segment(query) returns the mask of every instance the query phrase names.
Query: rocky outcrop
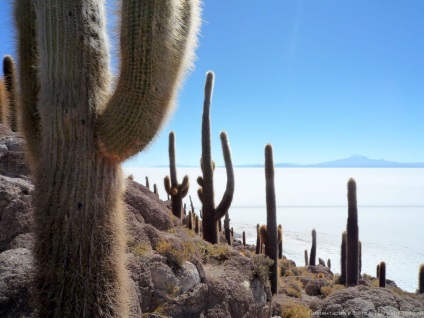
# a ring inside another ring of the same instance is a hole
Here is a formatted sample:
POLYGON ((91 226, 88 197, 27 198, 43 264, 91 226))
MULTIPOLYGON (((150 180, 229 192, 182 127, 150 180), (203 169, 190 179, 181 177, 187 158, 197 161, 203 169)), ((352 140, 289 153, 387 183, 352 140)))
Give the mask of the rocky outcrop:
MULTIPOLYGON (((269 288, 255 273, 255 266, 252 259, 225 245, 214 246, 205 242, 191 230, 186 229, 178 218, 174 217, 169 209, 169 204, 158 199, 157 195, 145 187, 131 180, 126 180, 126 191, 125 195, 128 244, 128 268, 130 272, 131 317, 141 317, 142 313, 150 313, 150 317, 209 317, 271 317, 271 296, 269 288)), ((31 204, 31 195, 34 189, 30 181, 29 170, 23 161, 23 140, 15 133, 0 125, 0 317, 30 317, 34 314, 30 294, 32 263, 32 250, 33 238, 31 230, 33 210, 31 204)))
POLYGON ((323 303, 316 313, 316 317, 362 317, 366 318, 371 317, 423 317, 424 309, 424 298, 419 299, 408 295, 399 295, 386 288, 372 288, 364 286, 358 286, 340 290, 330 295, 323 303))

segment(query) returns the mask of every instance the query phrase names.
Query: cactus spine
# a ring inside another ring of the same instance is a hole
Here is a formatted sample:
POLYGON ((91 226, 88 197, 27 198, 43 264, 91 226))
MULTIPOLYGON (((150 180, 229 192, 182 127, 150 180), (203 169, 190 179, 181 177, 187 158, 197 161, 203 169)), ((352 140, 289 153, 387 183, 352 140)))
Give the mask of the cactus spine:
POLYGON ((170 172, 170 177, 166 176, 164 180, 165 188, 167 194, 171 196, 172 206, 172 213, 179 218, 182 219, 182 199, 187 195, 189 188, 189 179, 187 175, 183 178, 182 184, 178 184, 177 178, 177 174, 175 154, 175 133, 171 132, 169 135, 169 150, 170 172))
POLYGON ((419 285, 418 292, 419 294, 423 294, 424 292, 424 264, 421 264, 419 270, 419 285))
POLYGON ((316 231, 314 228, 312 231, 312 245, 310 254, 309 265, 315 266, 316 264, 316 250, 317 246, 316 237, 316 231))
POLYGON ((380 264, 379 271, 379 287, 384 288, 385 288, 386 284, 386 266, 385 262, 381 262, 380 264))
POLYGON ((111 81, 106 29, 104 0, 47 1, 15 0, 15 17, 18 30, 18 45, 22 99, 22 125, 33 164, 35 189, 34 198, 35 245, 34 250, 36 313, 41 317, 129 317, 128 300, 128 275, 125 265, 126 239, 122 197, 124 186, 120 164, 124 160, 142 150, 151 141, 172 106, 183 75, 192 58, 192 47, 196 40, 200 10, 198 1, 139 1, 123 0, 121 11, 121 69, 115 92, 110 92, 111 81))
POLYGON ((265 148, 265 169, 266 191, 267 222, 265 253, 270 259, 274 261, 272 265, 270 265, 270 281, 272 294, 278 294, 278 272, 277 274, 278 266, 278 239, 277 228, 276 205, 274 178, 273 150, 271 145, 267 144, 265 148))
POLYGON ((308 252, 307 249, 305 249, 304 254, 305 262, 305 266, 308 266, 309 264, 308 256, 308 252))
POLYGON ((341 274, 339 279, 339 283, 342 284, 346 284, 346 267, 347 247, 347 233, 345 230, 342 235, 341 252, 341 259, 340 257, 341 263, 341 274))
POLYGON ((18 108, 18 96, 17 92, 16 69, 15 63, 12 56, 6 55, 3 60, 3 68, 5 89, 6 89, 7 110, 5 114, 7 118, 7 123, 11 130, 15 132, 18 131, 18 114, 17 116, 18 108))
POLYGON ((228 210, 231 204, 234 192, 234 173, 231 159, 231 155, 227 136, 225 132, 221 132, 220 136, 227 175, 227 180, 226 189, 219 205, 215 208, 213 177, 214 165, 211 156, 211 143, 210 112, 211 102, 214 80, 214 74, 208 71, 205 86, 205 96, 202 121, 202 146, 201 169, 204 177, 198 177, 198 182, 201 187, 198 192, 202 205, 202 211, 203 215, 202 219, 203 235, 204 240, 214 244, 219 242, 218 223, 228 210))
POLYGON ((348 182, 347 189, 348 187, 348 209, 347 232, 347 243, 346 266, 346 282, 347 286, 355 286, 358 284, 359 272, 359 239, 358 216, 357 206, 356 189, 356 184, 355 180, 351 178, 348 182))

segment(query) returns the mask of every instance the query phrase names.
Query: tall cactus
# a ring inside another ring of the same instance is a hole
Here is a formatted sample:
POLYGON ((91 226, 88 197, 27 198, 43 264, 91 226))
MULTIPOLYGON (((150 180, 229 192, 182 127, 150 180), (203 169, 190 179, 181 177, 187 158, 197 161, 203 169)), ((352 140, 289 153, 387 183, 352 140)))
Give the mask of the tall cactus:
POLYGON ((234 190, 234 175, 228 139, 225 132, 221 132, 220 136, 227 175, 227 180, 226 189, 219 205, 215 207, 213 178, 214 166, 211 156, 211 143, 210 112, 211 102, 214 80, 214 75, 211 71, 207 73, 205 88, 205 96, 202 120, 202 146, 201 169, 204 176, 197 179, 200 186, 198 193, 202 204, 202 211, 203 215, 202 219, 203 235, 204 240, 214 244, 219 242, 218 221, 223 217, 230 207, 233 198, 234 190))
POLYGON ((15 0, 15 18, 18 31, 19 75, 21 82, 23 130, 32 159, 35 187, 35 244, 34 249, 35 281, 35 293, 38 315, 44 317, 129 317, 128 276, 125 264, 126 238, 122 197, 124 187, 120 163, 143 149, 154 137, 173 104, 182 79, 192 60, 199 26, 200 5, 198 0, 174 0, 152 1, 123 0, 121 10, 120 75, 114 92, 110 92, 111 82, 105 16, 104 0, 15 0))
POLYGON ((379 272, 379 287, 384 288, 385 288, 386 284, 386 265, 384 261, 380 263, 379 272))
POLYGON ((312 231, 312 245, 310 255, 309 265, 315 266, 316 264, 316 258, 317 240, 317 236, 316 231, 314 228, 312 231))
POLYGON ((342 284, 346 284, 346 267, 347 247, 347 233, 345 230, 342 234, 341 253, 340 263, 341 267, 341 274, 339 279, 339 283, 342 284))
POLYGON ((270 265, 270 281, 272 294, 277 294, 278 290, 278 240, 277 225, 276 206, 276 202, 274 180, 273 150, 271 145, 267 144, 265 148, 265 169, 266 191, 267 222, 265 253, 270 259, 274 261, 272 265, 270 265))
POLYGON ((308 250, 306 248, 304 251, 305 265, 306 266, 310 265, 309 264, 308 254, 308 250))
POLYGON ((348 209, 347 232, 347 243, 346 266, 346 282, 347 286, 355 286, 358 284, 359 272, 359 239, 358 216, 357 206, 356 189, 356 184, 355 180, 350 178, 347 185, 348 191, 347 198, 348 196, 348 209))
POLYGON ((4 82, 6 90, 7 110, 5 114, 7 118, 8 125, 13 132, 18 131, 18 96, 17 89, 16 68, 15 63, 12 57, 8 55, 6 55, 3 60, 3 64, 4 82))
POLYGON ((170 177, 166 176, 164 180, 165 188, 167 194, 171 196, 172 206, 172 213, 179 218, 182 219, 182 202, 183 198, 187 195, 189 188, 189 180, 188 175, 184 176, 183 180, 181 184, 178 183, 177 178, 177 174, 175 154, 175 133, 171 132, 169 135, 169 150, 170 172, 170 177))

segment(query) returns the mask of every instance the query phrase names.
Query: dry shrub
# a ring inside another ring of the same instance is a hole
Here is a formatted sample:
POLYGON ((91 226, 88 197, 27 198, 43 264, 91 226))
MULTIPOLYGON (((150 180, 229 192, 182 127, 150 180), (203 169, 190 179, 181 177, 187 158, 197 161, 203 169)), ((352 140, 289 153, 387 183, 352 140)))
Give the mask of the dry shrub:
POLYGON ((194 251, 194 247, 191 242, 183 242, 180 248, 176 247, 172 241, 167 239, 161 239, 156 246, 156 251, 166 257, 168 261, 177 266, 177 267, 181 267, 183 263, 190 259, 191 255, 194 251))
POLYGON ((307 307, 303 305, 295 303, 296 302, 288 302, 288 303, 281 307, 281 314, 282 318, 307 318, 311 317, 311 310, 307 307))

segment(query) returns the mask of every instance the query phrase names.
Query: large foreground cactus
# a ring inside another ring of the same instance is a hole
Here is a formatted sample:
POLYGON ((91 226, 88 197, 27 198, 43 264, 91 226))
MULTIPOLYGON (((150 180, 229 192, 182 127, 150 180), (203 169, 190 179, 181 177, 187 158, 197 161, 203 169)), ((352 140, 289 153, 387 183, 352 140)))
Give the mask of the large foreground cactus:
POLYGON ((205 86, 205 95, 202 120, 202 146, 201 169, 204 176, 197 179, 200 186, 198 193, 202 204, 202 211, 203 215, 202 222, 204 240, 214 244, 219 242, 218 229, 218 223, 228 210, 231 204, 234 192, 234 175, 228 139, 225 132, 221 132, 220 136, 227 175, 227 180, 226 189, 219 205, 215 207, 213 176, 214 170, 214 164, 211 155, 211 138, 210 115, 211 100, 214 81, 214 74, 208 71, 205 86))
POLYGON ((103 0, 15 0, 15 17, 18 30, 19 75, 21 83, 23 129, 32 161, 35 186, 35 292, 38 315, 44 317, 128 317, 128 285, 125 264, 125 234, 122 198, 123 186, 120 163, 143 149, 155 135, 172 107, 178 88, 187 68, 191 65, 199 24, 199 0, 123 0, 121 9, 120 72, 115 91, 110 93, 111 81, 105 19, 105 4, 103 0))

